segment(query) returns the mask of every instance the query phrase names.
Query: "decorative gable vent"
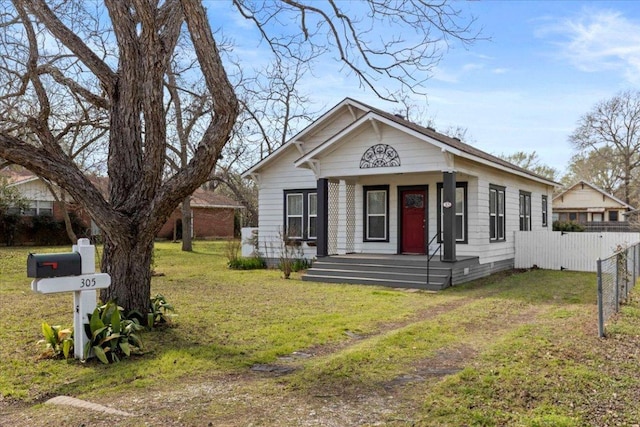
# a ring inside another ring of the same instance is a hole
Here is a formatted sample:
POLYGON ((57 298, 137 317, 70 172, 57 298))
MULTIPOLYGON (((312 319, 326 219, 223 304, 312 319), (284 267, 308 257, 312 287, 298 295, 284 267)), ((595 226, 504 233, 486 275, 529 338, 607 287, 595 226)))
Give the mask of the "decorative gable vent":
POLYGON ((360 162, 360 169, 382 167, 396 167, 401 165, 401 161, 397 152, 394 148, 386 144, 377 144, 367 149, 363 155, 360 162))

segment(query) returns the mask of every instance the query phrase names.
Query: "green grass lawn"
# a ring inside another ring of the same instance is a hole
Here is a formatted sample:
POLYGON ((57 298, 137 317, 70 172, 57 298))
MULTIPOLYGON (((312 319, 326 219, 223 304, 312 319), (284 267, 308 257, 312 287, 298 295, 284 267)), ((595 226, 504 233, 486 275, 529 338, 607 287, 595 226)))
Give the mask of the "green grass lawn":
POLYGON ((609 325, 607 339, 597 338, 596 282, 594 274, 537 270, 521 273, 500 274, 437 293, 417 292, 369 286, 321 284, 300 281, 298 275, 285 281, 277 270, 237 271, 227 270, 223 242, 195 242, 193 253, 181 253, 179 244, 161 243, 156 245, 155 270, 162 275, 153 278, 152 293, 162 293, 177 309, 172 328, 142 333, 145 354, 108 366, 92 360, 86 362, 40 359, 41 322, 72 326, 72 294, 40 295, 32 292, 25 272, 27 252, 66 251, 70 248, 0 248, 0 415, 0 425, 206 425, 316 425, 533 426, 636 425, 640 419, 637 399, 640 395, 639 358, 640 311, 636 299, 624 307, 620 317, 609 325), (77 397, 134 414, 128 418, 42 403, 58 394, 77 397))

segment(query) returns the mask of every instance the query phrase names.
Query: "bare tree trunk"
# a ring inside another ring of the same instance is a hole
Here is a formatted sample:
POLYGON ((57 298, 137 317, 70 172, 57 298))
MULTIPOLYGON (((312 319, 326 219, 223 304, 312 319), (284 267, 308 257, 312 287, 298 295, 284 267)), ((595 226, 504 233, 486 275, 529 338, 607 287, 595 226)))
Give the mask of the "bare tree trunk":
POLYGON ((68 211, 64 192, 62 192, 60 200, 63 208, 63 216, 65 227, 66 232, 69 238, 74 245, 78 239, 73 229, 71 222, 70 216, 68 211))
POLYGON ((192 219, 191 206, 190 204, 191 200, 191 196, 186 196, 182 203, 182 251, 192 251, 192 219))
POLYGON ((112 278, 112 283, 110 287, 101 290, 100 297, 103 302, 115 300, 127 310, 134 309, 138 311, 144 310, 139 314, 145 317, 150 301, 150 286, 139 286, 139 284, 148 284, 151 280, 151 263, 153 255, 153 239, 139 240, 135 239, 113 242, 106 234, 102 261, 103 271, 110 274, 112 278))
POLYGON ((173 225, 173 238, 172 240, 174 243, 177 242, 177 221, 174 220, 173 225))
POLYGON ((41 177, 40 177, 42 182, 46 185, 56 202, 57 202, 61 205, 62 209, 63 218, 67 235, 72 243, 75 244, 77 241, 77 237, 72 227, 69 213, 67 207, 65 193, 62 189, 59 196, 52 184, 47 180, 41 177))

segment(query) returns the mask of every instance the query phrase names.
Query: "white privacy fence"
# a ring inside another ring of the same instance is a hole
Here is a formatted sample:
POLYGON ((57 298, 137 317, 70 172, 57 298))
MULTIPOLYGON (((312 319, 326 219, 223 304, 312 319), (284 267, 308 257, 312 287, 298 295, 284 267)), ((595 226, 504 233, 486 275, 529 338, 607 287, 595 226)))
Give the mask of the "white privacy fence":
POLYGON ((543 231, 537 232, 528 231, 524 232, 515 232, 515 268, 530 268, 534 266, 545 269, 583 271, 596 272, 597 266, 596 261, 600 258, 607 258, 622 248, 630 246, 640 241, 640 233, 629 233, 551 232, 543 231))

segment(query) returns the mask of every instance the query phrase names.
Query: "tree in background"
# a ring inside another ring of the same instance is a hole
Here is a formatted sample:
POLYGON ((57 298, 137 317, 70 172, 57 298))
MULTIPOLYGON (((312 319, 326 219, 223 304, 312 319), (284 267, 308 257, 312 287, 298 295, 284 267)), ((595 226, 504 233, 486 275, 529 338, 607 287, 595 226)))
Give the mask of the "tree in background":
MULTIPOLYGON (((61 187, 86 209, 102 231, 105 243, 101 268, 112 276, 112 285, 101 292, 102 301, 115 300, 127 310, 146 312, 150 298, 151 263, 154 237, 180 202, 210 177, 235 125, 239 106, 202 3, 197 0, 166 0, 162 2, 107 0, 103 4, 80 1, 11 0, 0 5, 0 152, 0 157, 23 166, 61 187), (167 164, 168 136, 170 132, 166 111, 166 78, 179 41, 186 43, 194 65, 193 80, 202 80, 211 108, 187 164, 172 170, 167 164), (107 122, 108 135, 90 143, 109 154, 96 160, 106 165, 110 185, 106 199, 63 147, 70 144, 70 130, 84 128, 89 133, 105 126, 107 122)), ((366 87, 382 97, 394 98, 381 80, 394 81, 417 92, 452 40, 468 45, 478 37, 460 11, 447 2, 382 2, 376 1, 345 3, 289 0, 260 3, 238 0, 232 3, 243 17, 255 25, 275 60, 291 65, 323 55, 338 61, 366 87), (395 35, 411 32, 412 38, 400 39, 395 35), (372 31, 379 32, 380 37, 371 37, 372 31)))
POLYGON ((542 163, 538 155, 535 151, 529 153, 520 151, 510 154, 501 154, 497 156, 502 159, 520 167, 550 180, 555 181, 560 173, 556 169, 542 163))
POLYGON ((640 164, 640 91, 634 90, 622 91, 610 99, 599 102, 579 120, 578 126, 570 137, 571 142, 576 150, 589 160, 589 164, 600 163, 599 170, 612 166, 611 172, 614 178, 620 181, 621 199, 630 205, 637 195, 634 189, 635 174, 640 164))
POLYGON ((617 195, 621 186, 621 182, 622 168, 620 164, 610 161, 614 158, 611 147, 604 147, 600 149, 600 153, 606 153, 604 156, 594 151, 583 152, 575 154, 571 159, 567 172, 561 179, 561 182, 566 188, 582 180, 588 182, 613 195, 617 195))
POLYGON ((307 57, 305 61, 288 66, 279 61, 254 69, 243 69, 238 62, 234 60, 236 72, 232 74, 240 104, 240 113, 230 139, 223 152, 223 157, 211 175, 210 188, 232 197, 246 207, 242 213, 242 225, 257 226, 258 215, 257 196, 257 187, 254 181, 240 178, 242 172, 283 145, 299 130, 309 124, 318 113, 312 106, 312 102, 309 96, 301 91, 299 87, 313 57, 307 57))

